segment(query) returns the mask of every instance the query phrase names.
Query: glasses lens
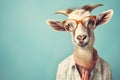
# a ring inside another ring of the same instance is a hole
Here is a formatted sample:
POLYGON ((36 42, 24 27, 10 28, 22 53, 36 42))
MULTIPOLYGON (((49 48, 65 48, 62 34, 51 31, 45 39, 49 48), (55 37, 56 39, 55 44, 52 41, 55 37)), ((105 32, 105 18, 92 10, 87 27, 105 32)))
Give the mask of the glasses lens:
POLYGON ((73 32, 75 30, 77 25, 75 20, 67 20, 64 25, 67 31, 73 32))
POLYGON ((90 28, 90 29, 95 27, 95 19, 92 17, 87 17, 83 19, 83 23, 86 28, 90 28))

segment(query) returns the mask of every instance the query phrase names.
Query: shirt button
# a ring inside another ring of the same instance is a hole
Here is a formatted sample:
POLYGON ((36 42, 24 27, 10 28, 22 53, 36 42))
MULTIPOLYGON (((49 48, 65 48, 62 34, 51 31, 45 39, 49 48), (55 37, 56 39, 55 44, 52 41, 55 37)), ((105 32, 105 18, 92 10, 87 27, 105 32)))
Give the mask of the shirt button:
POLYGON ((75 69, 75 65, 73 65, 72 67, 73 71, 75 69))

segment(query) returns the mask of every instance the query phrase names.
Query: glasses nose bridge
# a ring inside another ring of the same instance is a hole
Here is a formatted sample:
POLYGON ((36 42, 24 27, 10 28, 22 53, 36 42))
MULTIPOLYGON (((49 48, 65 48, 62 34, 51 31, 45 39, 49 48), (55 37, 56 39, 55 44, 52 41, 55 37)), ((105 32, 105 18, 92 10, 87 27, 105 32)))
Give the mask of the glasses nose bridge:
POLYGON ((82 18, 81 20, 77 20, 77 24, 82 23, 82 18))
POLYGON ((76 28, 77 29, 79 23, 81 23, 81 25, 83 25, 82 20, 81 18, 80 20, 76 20, 77 25, 76 28))

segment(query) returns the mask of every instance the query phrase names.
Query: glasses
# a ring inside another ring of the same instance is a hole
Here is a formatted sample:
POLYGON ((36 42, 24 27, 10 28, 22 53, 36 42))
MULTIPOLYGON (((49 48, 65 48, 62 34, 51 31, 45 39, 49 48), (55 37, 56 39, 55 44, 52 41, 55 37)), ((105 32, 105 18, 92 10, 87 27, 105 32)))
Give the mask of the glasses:
POLYGON ((77 28, 79 23, 81 23, 84 28, 89 29, 94 29, 96 25, 96 16, 88 16, 81 19, 82 20, 69 19, 62 22, 63 25, 66 30, 66 31, 70 32, 74 32, 77 28))

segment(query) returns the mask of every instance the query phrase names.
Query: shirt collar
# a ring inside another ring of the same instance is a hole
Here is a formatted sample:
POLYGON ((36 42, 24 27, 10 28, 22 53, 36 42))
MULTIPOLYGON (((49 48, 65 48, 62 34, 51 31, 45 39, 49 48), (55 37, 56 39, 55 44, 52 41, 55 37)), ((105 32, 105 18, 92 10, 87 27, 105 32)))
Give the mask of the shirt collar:
MULTIPOLYGON (((92 73, 98 70, 99 70, 100 67, 99 66, 100 64, 99 63, 100 61, 99 56, 94 67, 91 72, 92 73)), ((71 57, 71 61, 70 66, 72 69, 77 69, 75 63, 74 58, 72 53, 71 57)))

